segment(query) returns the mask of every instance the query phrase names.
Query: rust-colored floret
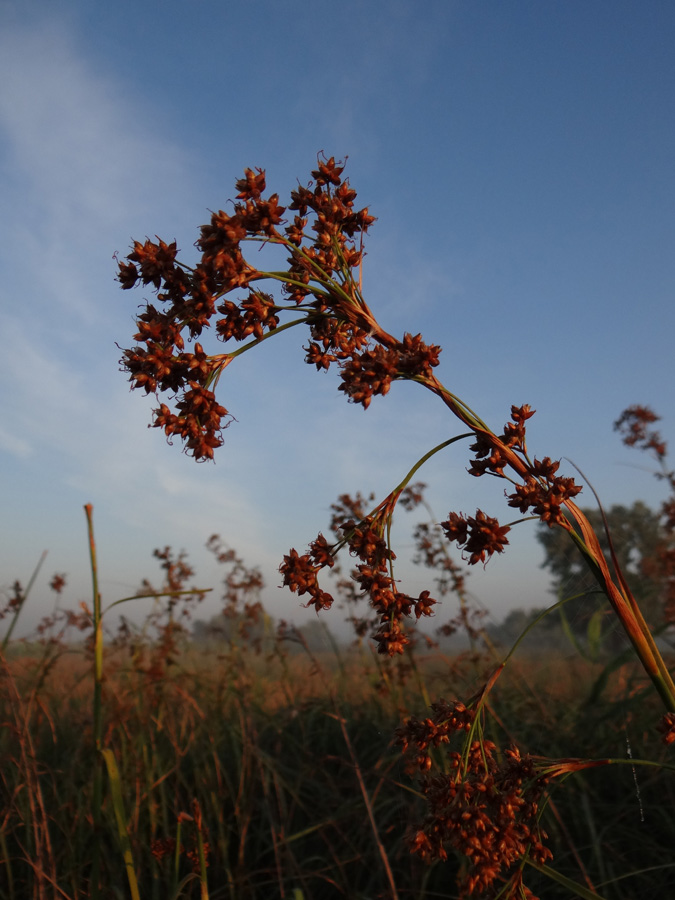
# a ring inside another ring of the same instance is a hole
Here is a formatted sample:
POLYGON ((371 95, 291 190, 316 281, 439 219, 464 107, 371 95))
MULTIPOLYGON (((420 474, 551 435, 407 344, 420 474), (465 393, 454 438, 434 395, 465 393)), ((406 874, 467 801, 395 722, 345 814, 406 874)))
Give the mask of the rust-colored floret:
POLYGON ((675 742, 675 713, 671 712, 665 714, 662 718, 657 729, 662 733, 662 739, 665 744, 669 745, 675 742))
POLYGON ((448 520, 440 524, 449 540, 457 542, 469 555, 468 563, 473 565, 479 562, 485 562, 495 553, 502 553, 508 542, 506 535, 510 530, 510 526, 501 526, 497 519, 486 515, 482 510, 477 510, 475 517, 467 517, 454 513, 450 513, 448 520))
POLYGON ((495 743, 488 740, 471 738, 477 711, 459 702, 441 701, 432 705, 430 717, 423 719, 412 717, 397 732, 397 738, 409 758, 411 767, 420 771, 420 785, 429 805, 428 813, 421 827, 413 831, 410 837, 411 850, 429 862, 447 859, 449 847, 467 859, 466 871, 460 882, 460 897, 467 897, 511 884, 517 878, 520 861, 528 857, 539 863, 545 863, 553 854, 544 844, 546 836, 538 824, 539 803, 550 777, 545 767, 529 756, 522 756, 516 747, 507 747, 497 756, 495 743), (433 753, 446 746, 447 772, 436 770, 433 753), (448 749, 455 738, 460 741, 461 750, 448 749))

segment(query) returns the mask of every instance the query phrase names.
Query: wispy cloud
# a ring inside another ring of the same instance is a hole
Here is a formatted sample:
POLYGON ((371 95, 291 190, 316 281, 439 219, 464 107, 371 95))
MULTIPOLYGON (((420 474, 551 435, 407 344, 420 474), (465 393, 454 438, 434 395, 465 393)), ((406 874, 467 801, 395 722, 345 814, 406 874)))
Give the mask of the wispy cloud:
POLYGON ((28 457, 32 454, 33 449, 30 443, 17 435, 9 433, 6 429, 0 427, 0 448, 18 458, 24 458, 28 457))
POLYGON ((6 179, 3 222, 0 228, 5 269, 25 302, 30 291, 30 306, 54 306, 91 324, 100 313, 92 287, 107 262, 106 280, 110 278, 112 250, 127 222, 132 223, 143 212, 166 203, 162 184, 187 184, 187 166, 182 152, 170 142, 162 141, 143 126, 143 116, 135 98, 124 96, 132 87, 115 84, 96 71, 95 66, 60 23, 51 20, 36 28, 5 27, 0 37, 0 127, 6 148, 2 167, 11 176, 6 179))
MULTIPOLYGON (((190 203, 191 179, 184 150, 146 126, 140 101, 130 93, 133 86, 107 78, 64 26, 53 19, 35 28, 7 24, 0 33, 0 177, 3 183, 3 214, 0 220, 0 249, 3 352, 0 358, 0 377, 5 385, 4 420, 12 425, 0 433, 0 449, 6 461, 30 458, 42 474, 49 472, 55 494, 59 485, 75 498, 96 497, 109 516, 136 526, 154 521, 183 523, 176 540, 183 541, 190 526, 185 514, 186 495, 201 491, 195 474, 187 485, 179 452, 158 466, 162 438, 147 431, 148 405, 130 404, 124 382, 117 371, 115 337, 128 329, 113 277, 112 251, 140 229, 144 215, 155 224, 165 218, 179 219, 179 210, 190 203), (148 503, 149 491, 155 491, 152 509, 148 503)), ((207 521, 216 504, 214 497, 201 496, 202 513, 207 521)), ((246 499, 232 491, 229 502, 241 508, 246 499)), ((46 509, 52 498, 44 495, 39 501, 46 509)))
POLYGON ((126 220, 132 207, 156 200, 156 187, 169 173, 177 174, 184 161, 179 148, 144 129, 145 116, 138 99, 127 95, 132 85, 115 84, 97 72, 93 59, 88 57, 58 21, 50 20, 37 29, 7 27, 0 37, 0 118, 15 165, 27 178, 35 194, 44 195, 43 213, 66 222, 126 220), (58 210, 53 208, 54 199, 60 200, 58 210))

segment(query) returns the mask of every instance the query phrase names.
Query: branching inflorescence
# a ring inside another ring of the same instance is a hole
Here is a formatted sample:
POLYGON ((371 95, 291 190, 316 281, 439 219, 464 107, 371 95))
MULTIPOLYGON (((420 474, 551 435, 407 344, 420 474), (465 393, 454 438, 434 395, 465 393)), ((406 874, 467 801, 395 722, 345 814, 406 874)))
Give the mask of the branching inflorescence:
MULTIPOLYGON (((559 474, 559 461, 530 456, 526 442, 526 421, 535 413, 528 405, 514 406, 501 434, 493 431, 434 375, 441 348, 424 342, 419 334, 395 338, 382 328, 363 298, 360 282, 364 236, 374 221, 367 208, 355 208, 356 193, 343 176, 344 164, 320 157, 309 184, 292 191, 286 208, 275 193, 265 198, 265 171, 248 169, 236 185, 238 192, 231 213, 215 212, 195 243, 202 256, 193 268, 178 260, 177 244, 155 241, 135 242, 126 260, 119 263, 119 281, 125 290, 139 283, 156 291, 157 305, 147 303, 137 318, 136 346, 123 351, 122 363, 134 388, 169 397, 153 411, 153 425, 163 429, 169 440, 178 435, 195 460, 211 459, 232 416, 216 399, 215 388, 223 371, 235 358, 287 328, 305 324, 309 331, 305 361, 320 371, 336 366, 346 399, 367 408, 375 395, 387 395, 394 381, 410 380, 432 392, 461 423, 464 432, 443 442, 414 465, 401 483, 372 511, 347 510, 331 543, 320 533, 303 555, 292 548, 280 567, 284 583, 318 611, 330 608, 334 597, 319 585, 319 572, 333 567, 337 553, 344 547, 358 560, 352 576, 355 591, 368 598, 378 623, 372 636, 382 654, 402 654, 407 646, 406 619, 431 616, 436 602, 427 590, 414 597, 399 591, 393 568, 395 557, 389 538, 392 517, 414 474, 430 456, 460 439, 472 439, 469 473, 477 478, 486 475, 505 480, 508 506, 570 534, 608 599, 670 714, 675 712, 675 685, 638 607, 616 563, 610 569, 594 530, 573 501, 582 488, 573 479, 559 474), (249 245, 277 245, 285 250, 287 267, 277 271, 259 269, 243 253, 249 245), (200 339, 210 329, 218 340, 233 347, 227 352, 207 354, 200 339)), ((428 783, 435 825, 417 838, 416 850, 427 856, 442 857, 446 841, 480 863, 480 848, 461 844, 471 829, 454 820, 473 816, 471 795, 486 797, 486 815, 503 823, 493 834, 501 855, 490 876, 484 859, 466 884, 469 891, 486 889, 501 870, 528 853, 541 863, 547 856, 534 820, 537 796, 546 780, 512 750, 498 766, 487 742, 469 740, 462 763, 428 783), (514 779, 531 785, 515 803, 514 779), (455 811, 439 817, 441 808, 455 811)), ((485 563, 507 546, 510 528, 479 509, 472 516, 451 512, 440 527, 448 541, 457 542, 469 564, 485 563)), ((404 744, 418 742, 420 729, 410 726, 404 744)), ((436 553, 432 538, 424 536, 426 551, 436 553)), ((448 721, 457 719, 460 707, 454 707, 448 721)))

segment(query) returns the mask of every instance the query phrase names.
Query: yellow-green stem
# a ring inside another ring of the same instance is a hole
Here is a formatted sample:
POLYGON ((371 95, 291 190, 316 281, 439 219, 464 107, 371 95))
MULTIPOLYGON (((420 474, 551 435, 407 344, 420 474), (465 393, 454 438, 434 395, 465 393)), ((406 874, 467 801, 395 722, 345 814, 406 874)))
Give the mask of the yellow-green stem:
POLYGON ((94 663, 93 732, 94 741, 92 818, 93 822, 92 872, 90 890, 92 900, 97 900, 99 893, 100 869, 100 839, 102 808, 103 778, 101 753, 102 747, 102 689, 103 655, 101 612, 101 601, 98 584, 97 562, 93 523, 93 506, 87 503, 84 508, 87 520, 93 595, 94 663))
MULTIPOLYGON (((606 596, 620 621, 645 671, 651 680, 668 711, 675 712, 675 684, 664 660, 654 640, 650 630, 635 601, 631 604, 611 580, 604 558, 600 561, 596 552, 589 548, 584 539, 575 530, 569 530, 570 535, 579 548, 590 570, 606 596)), ((581 512, 576 510, 575 518, 581 512)))
POLYGON ((529 858, 525 860, 526 864, 540 872, 570 891, 570 896, 584 900, 602 900, 601 895, 575 882, 559 873, 554 869, 544 864, 537 863, 529 858))

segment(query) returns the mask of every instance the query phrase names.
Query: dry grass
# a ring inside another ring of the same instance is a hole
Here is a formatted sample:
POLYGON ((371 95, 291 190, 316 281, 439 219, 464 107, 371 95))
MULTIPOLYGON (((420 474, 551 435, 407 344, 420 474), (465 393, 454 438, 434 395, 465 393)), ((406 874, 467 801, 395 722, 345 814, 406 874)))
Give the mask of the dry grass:
MULTIPOLYGON (((383 683, 380 659, 351 648, 337 661, 333 655, 258 656, 242 648, 205 655, 189 647, 159 681, 152 683, 120 653, 107 654, 103 698, 104 745, 113 750, 119 769, 125 820, 141 897, 173 897, 184 878, 183 897, 202 894, 193 806, 198 801, 209 864, 206 879, 210 896, 237 899, 271 896, 312 898, 392 896, 380 854, 385 853, 399 897, 450 897, 458 863, 454 859, 428 867, 410 857, 405 833, 424 811, 392 737, 404 711, 422 714, 419 684, 409 678, 402 686, 394 665, 389 673, 390 690, 383 683), (185 850, 176 863, 172 842, 178 837, 185 850)), ((91 834, 93 731, 91 711, 91 660, 71 653, 61 656, 35 691, 34 675, 40 671, 40 657, 13 658, 3 680, 16 686, 15 701, 7 690, 3 719, 22 723, 21 754, 16 752, 17 730, 6 729, 3 738, 3 864, 0 897, 16 900, 31 896, 84 898, 91 895, 89 860, 94 839, 102 849, 103 897, 123 897, 124 862, 115 833, 113 796, 105 790, 100 834, 91 834)), ((659 709, 644 693, 644 676, 632 665, 614 674, 600 704, 585 708, 583 699, 599 668, 577 659, 516 660, 492 693, 490 737, 501 741, 517 735, 521 748, 552 757, 573 745, 578 755, 625 755, 628 735, 633 756, 665 757, 653 728, 659 709)), ((663 866, 675 829, 663 805, 675 800, 668 775, 640 768, 636 782, 629 766, 617 774, 578 773, 544 813, 558 870, 578 881, 589 880, 604 898, 634 898, 635 880, 616 880, 632 868, 663 866)), ((419 675, 433 696, 457 697, 481 679, 474 662, 431 654, 419 659, 419 675)), ((670 881, 669 869, 657 869, 640 877, 656 897, 670 881)), ((547 886, 545 897, 570 896, 561 887, 547 886)))

